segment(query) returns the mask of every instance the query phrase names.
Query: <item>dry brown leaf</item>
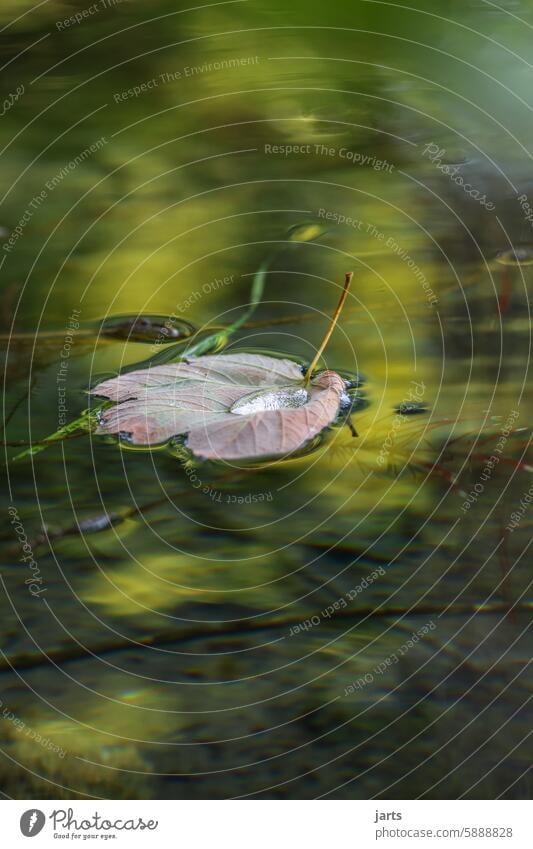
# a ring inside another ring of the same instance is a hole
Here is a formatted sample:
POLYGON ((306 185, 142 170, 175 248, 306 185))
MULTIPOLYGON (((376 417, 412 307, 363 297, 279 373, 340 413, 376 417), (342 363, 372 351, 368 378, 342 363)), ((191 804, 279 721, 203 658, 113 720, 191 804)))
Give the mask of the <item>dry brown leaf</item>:
POLYGON ((136 446, 161 444, 178 435, 187 435, 187 447, 198 457, 220 460, 281 456, 293 453, 331 424, 338 412, 345 386, 343 379, 336 372, 324 371, 305 387, 300 365, 290 360, 245 353, 199 357, 188 361, 129 373, 101 383, 91 393, 117 402, 115 406, 101 412, 97 434, 121 434, 136 446))

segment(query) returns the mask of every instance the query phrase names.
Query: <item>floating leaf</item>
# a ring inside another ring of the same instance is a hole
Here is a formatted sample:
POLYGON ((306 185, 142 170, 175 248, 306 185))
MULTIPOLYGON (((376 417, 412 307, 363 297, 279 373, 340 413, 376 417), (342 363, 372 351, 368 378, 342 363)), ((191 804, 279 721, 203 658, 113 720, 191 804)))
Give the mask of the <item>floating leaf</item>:
MULTIPOLYGON (((86 430, 102 434, 117 434, 134 445, 148 446, 167 443, 172 437, 185 436, 192 454, 211 459, 234 459, 282 456, 298 450, 332 423, 342 406, 350 403, 345 391, 353 385, 334 372, 327 370, 315 376, 315 368, 335 327, 347 295, 353 274, 347 272, 339 302, 322 342, 304 376, 298 363, 263 355, 241 354, 220 356, 210 352, 226 345, 231 335, 245 323, 261 300, 268 264, 264 262, 254 277, 249 308, 230 326, 195 343, 180 354, 180 362, 171 364, 177 346, 169 346, 163 358, 160 353, 144 367, 103 382, 93 389, 91 393, 109 399, 94 410, 86 410, 80 418, 50 435, 13 459, 17 460, 34 455, 49 445, 86 430)), ((357 433, 348 416, 347 422, 354 437, 357 433)))
POLYGON ((297 362, 263 355, 241 353, 199 357, 188 361, 124 374, 95 386, 91 393, 115 401, 116 405, 100 412, 97 434, 121 434, 136 446, 161 444, 178 435, 186 435, 188 448, 198 457, 219 460, 263 458, 291 454, 299 449, 333 422, 338 413, 346 382, 334 371, 324 371, 307 383, 297 362))

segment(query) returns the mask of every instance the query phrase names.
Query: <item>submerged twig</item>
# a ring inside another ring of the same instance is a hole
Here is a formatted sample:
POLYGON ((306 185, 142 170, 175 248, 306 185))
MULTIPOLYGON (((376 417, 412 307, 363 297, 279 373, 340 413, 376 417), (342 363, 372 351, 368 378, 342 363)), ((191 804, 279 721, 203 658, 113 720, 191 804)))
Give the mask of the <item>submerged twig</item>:
POLYGON ((93 411, 85 409, 79 417, 38 442, 33 442, 29 448, 13 457, 13 461, 17 461, 36 455, 55 442, 62 442, 68 439, 76 437, 80 435, 78 431, 90 432, 97 421, 98 410, 93 411))

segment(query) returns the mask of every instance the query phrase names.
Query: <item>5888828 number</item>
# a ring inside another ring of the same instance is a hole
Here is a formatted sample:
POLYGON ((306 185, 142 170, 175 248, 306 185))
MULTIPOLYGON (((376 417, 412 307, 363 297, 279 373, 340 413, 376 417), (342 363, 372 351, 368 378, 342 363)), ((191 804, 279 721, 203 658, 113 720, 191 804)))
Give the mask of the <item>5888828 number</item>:
POLYGON ((467 838, 512 838, 513 834, 512 828, 508 827, 464 827, 463 836, 467 838))

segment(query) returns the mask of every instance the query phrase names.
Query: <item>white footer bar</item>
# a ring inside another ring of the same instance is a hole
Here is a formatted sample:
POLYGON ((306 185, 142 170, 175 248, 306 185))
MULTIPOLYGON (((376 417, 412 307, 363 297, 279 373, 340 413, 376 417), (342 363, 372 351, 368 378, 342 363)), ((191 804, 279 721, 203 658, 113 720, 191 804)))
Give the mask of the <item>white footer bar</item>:
POLYGON ((2 845, 6 847, 31 846, 37 848, 79 845, 134 847, 176 847, 216 849, 282 849, 293 846, 303 849, 390 847, 432 847, 446 849, 457 847, 504 849, 533 849, 533 830, 530 822, 533 805, 527 801, 301 801, 279 800, 221 801, 80 801, 70 802, 49 800, 29 802, 1 801, 2 845))

